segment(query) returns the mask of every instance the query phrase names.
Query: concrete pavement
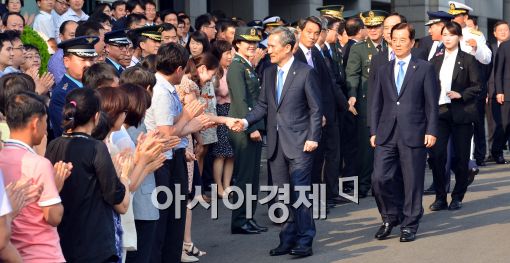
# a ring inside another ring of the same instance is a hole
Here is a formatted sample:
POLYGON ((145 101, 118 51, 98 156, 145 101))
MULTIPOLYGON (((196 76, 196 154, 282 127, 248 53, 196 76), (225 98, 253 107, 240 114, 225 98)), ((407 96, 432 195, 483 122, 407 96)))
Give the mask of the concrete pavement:
MULTIPOLYGON (((470 187, 463 203, 465 207, 455 212, 447 211, 431 212, 427 207, 433 202, 434 196, 425 196, 423 204, 425 210, 416 241, 409 243, 399 243, 399 228, 394 228, 392 237, 387 240, 381 241, 372 238, 381 223, 374 199, 370 196, 360 200, 359 204, 345 204, 332 209, 326 220, 316 220, 317 235, 314 244, 314 256, 297 260, 292 256, 269 257, 268 251, 278 245, 279 227, 270 223, 267 214, 267 206, 258 206, 256 218, 260 225, 269 226, 269 232, 256 235, 230 235, 230 222, 231 212, 220 205, 218 220, 210 220, 210 212, 200 207, 194 210, 192 234, 195 245, 208 253, 199 261, 220 263, 235 262, 247 263, 282 262, 482 262, 510 262, 510 165, 497 165, 493 164, 483 168, 470 187)), ((430 170, 427 169, 426 188, 431 180, 430 170)), ((260 178, 264 182, 265 174, 260 178)))

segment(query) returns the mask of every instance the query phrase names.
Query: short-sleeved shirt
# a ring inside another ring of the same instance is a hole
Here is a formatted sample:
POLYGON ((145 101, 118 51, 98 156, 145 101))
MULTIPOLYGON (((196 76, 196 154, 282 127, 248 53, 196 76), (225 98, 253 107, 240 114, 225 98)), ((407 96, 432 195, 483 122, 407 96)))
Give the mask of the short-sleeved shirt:
POLYGON ((12 222, 12 229, 11 240, 13 244, 19 252, 24 262, 63 262, 65 261, 60 245, 60 241, 57 228, 50 225, 45 221, 42 207, 46 207, 61 203, 59 193, 56 187, 54 179, 55 174, 52 163, 45 158, 36 154, 31 147, 20 141, 16 140, 6 140, 4 148, 0 153, 0 167, 4 174, 5 184, 11 183, 23 178, 33 180, 34 184, 43 184, 43 191, 40 198, 35 202, 29 204, 21 210, 19 214, 12 222))
POLYGON ((54 30, 55 24, 54 26, 53 18, 52 14, 43 11, 39 11, 41 12, 35 17, 33 24, 33 29, 38 32, 44 34, 48 39, 55 38, 56 31, 54 30))
POLYGON ((68 262, 111 262, 112 258, 116 260, 115 232, 112 214, 114 210, 114 206, 122 202, 126 193, 126 189, 118 177, 106 145, 101 141, 99 141, 84 133, 69 133, 51 141, 47 147, 46 156, 52 163, 60 161, 69 162, 73 164, 72 174, 66 180, 60 194, 64 208, 64 214, 58 228, 63 253, 68 262))
POLYGON ((67 21, 71 20, 76 22, 83 21, 87 21, 89 17, 82 9, 81 15, 78 15, 75 11, 70 8, 63 14, 62 14, 58 28, 60 28, 61 24, 67 21))
POLYGON ((3 180, 3 175, 1 169, 0 172, 0 217, 8 214, 12 212, 12 209, 8 199, 7 193, 6 193, 3 180))
MULTIPOLYGON (((182 103, 181 103, 175 87, 165 79, 159 72, 155 74, 157 81, 153 89, 153 94, 150 108, 147 109, 144 122, 148 131, 155 130, 160 126, 169 126, 174 125, 174 123, 182 112, 182 103)), ((188 141, 184 136, 176 149, 186 148, 188 141)), ((172 150, 165 152, 166 159, 172 159, 172 150)))

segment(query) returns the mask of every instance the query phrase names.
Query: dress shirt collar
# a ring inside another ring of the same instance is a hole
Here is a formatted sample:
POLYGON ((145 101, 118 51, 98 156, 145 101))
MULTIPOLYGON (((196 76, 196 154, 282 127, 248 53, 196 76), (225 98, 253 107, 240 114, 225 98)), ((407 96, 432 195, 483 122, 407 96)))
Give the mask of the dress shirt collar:
POLYGON ((252 67, 253 67, 250 61, 248 60, 250 59, 248 59, 241 54, 240 53, 236 52, 236 56, 237 55, 243 59, 245 61, 252 67))
POLYGON ((455 50, 451 52, 446 49, 445 50, 445 57, 451 58, 452 57, 456 58, 456 57, 458 53, 459 48, 456 48, 455 50))
POLYGON ((301 49, 305 55, 305 57, 310 50, 311 53, 311 49, 310 49, 306 47, 301 43, 299 43, 299 48, 301 48, 301 49))
POLYGON ((292 57, 281 67, 278 66, 277 69, 277 71, 282 70, 285 72, 288 72, 289 71, 291 66, 294 61, 294 56, 290 56, 292 57))
POLYGON ((39 14, 40 14, 47 17, 51 17, 53 15, 50 13, 46 12, 42 10, 40 10, 39 14))
POLYGON ((68 78, 80 88, 83 88, 83 83, 72 77, 68 74, 66 72, 65 76, 68 78))
POLYGON ((165 79, 165 78, 161 73, 157 72, 155 75, 155 76, 157 80, 157 84, 158 84, 162 87, 166 89, 170 92, 172 93, 176 93, 176 89, 175 89, 174 85, 173 85, 165 79))
POLYGON ((121 65, 114 60, 109 57, 106 58, 113 64, 117 71, 118 70, 121 68, 123 68, 121 65))
POLYGON ((395 65, 398 66, 398 62, 400 61, 404 61, 405 62, 404 66, 407 67, 409 64, 412 56, 410 53, 409 55, 402 59, 400 59, 397 57, 395 57, 395 65))

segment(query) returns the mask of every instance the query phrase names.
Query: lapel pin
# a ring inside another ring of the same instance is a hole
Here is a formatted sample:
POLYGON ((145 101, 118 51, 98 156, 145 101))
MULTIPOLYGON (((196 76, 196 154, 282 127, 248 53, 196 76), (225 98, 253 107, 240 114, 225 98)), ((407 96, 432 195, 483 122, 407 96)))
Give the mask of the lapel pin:
POLYGON ((413 65, 413 69, 417 68, 415 67, 417 66, 413 65))
POLYGON ((297 73, 294 71, 293 74, 294 75, 297 73))

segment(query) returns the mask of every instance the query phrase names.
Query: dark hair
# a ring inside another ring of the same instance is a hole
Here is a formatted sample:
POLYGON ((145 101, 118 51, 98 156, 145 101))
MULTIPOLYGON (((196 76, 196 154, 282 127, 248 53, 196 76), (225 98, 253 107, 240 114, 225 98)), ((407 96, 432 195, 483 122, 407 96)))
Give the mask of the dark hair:
POLYGON ((76 30, 75 35, 76 37, 83 36, 99 36, 100 34, 100 30, 104 29, 102 25, 100 23, 90 20, 83 22, 78 22, 78 26, 76 30))
POLYGON ((104 62, 99 62, 101 63, 96 63, 92 65, 85 70, 83 74, 82 80, 84 87, 95 89, 101 88, 106 86, 110 86, 117 76, 117 71, 113 66, 109 64, 104 62))
POLYGON ((225 32, 228 28, 233 27, 234 27, 235 29, 236 25, 233 21, 229 20, 220 20, 216 25, 217 32, 225 32))
POLYGON ((141 7, 144 11, 145 10, 145 6, 143 1, 139 0, 130 0, 126 2, 126 10, 130 13, 135 9, 137 5, 141 7))
POLYGON ((121 73, 120 80, 120 85, 127 84, 132 84, 140 86, 144 88, 148 87, 151 92, 157 81, 154 73, 146 69, 139 66, 134 66, 127 69, 121 73))
POLYGON ((177 16, 179 17, 177 18, 180 18, 184 20, 185 19, 191 20, 189 19, 191 18, 187 15, 185 14, 181 14, 177 16))
POLYGON ((340 23, 338 29, 338 33, 341 35, 343 35, 344 31, 345 33, 346 24, 345 20, 340 20, 340 23))
POLYGON ((145 0, 145 7, 148 3, 149 4, 153 6, 156 7, 156 3, 154 1, 150 0, 145 0))
POLYGON ((72 20, 66 20, 68 21, 64 21, 60 26, 59 31, 60 34, 64 35, 66 27, 69 23, 76 23, 76 24, 78 23, 72 20))
POLYGON ((307 23, 313 23, 318 25, 320 30, 322 30, 322 25, 321 21, 318 17, 314 16, 310 16, 306 18, 303 23, 299 26, 301 30, 305 30, 303 29, 305 28, 307 23))
POLYGON ((10 129, 14 130, 19 129, 26 127, 27 122, 34 116, 40 117, 46 115, 47 111, 46 106, 42 97, 34 93, 24 91, 19 93, 11 95, 8 99, 6 107, 6 121, 10 129))
POLYGON ((145 88, 131 83, 122 84, 118 89, 122 90, 126 96, 128 104, 126 108, 127 112, 126 117, 124 123, 130 126, 138 127, 142 120, 145 115, 146 110, 150 107, 151 103, 151 97, 145 88))
POLYGON ((141 63, 141 67, 153 73, 155 73, 158 71, 156 70, 157 56, 154 54, 150 54, 150 55, 145 57, 142 61, 141 63))
POLYGON ((385 18, 385 20, 390 17, 393 16, 398 16, 400 19, 400 23, 407 23, 407 18, 399 13, 398 12, 394 12, 392 13, 385 18))
POLYGON ((162 30, 164 31, 168 31, 175 30, 177 33, 177 31, 176 27, 172 24, 168 23, 163 23, 159 26, 164 29, 162 30))
POLYGON ((456 35, 460 37, 462 36, 462 28, 457 22, 451 21, 447 21, 441 31, 441 33, 442 35, 445 29, 449 31, 448 32, 454 35, 456 35))
POLYGON ((24 73, 10 73, 5 75, 0 78, 0 112, 5 115, 5 109, 7 102, 8 98, 12 95, 25 91, 31 92, 35 92, 35 83, 33 79, 28 75, 24 73))
POLYGON ((177 12, 176 14, 173 10, 169 9, 164 9, 166 10, 160 11, 160 19, 164 22, 166 16, 172 14, 174 14, 177 18, 177 12))
POLYGON ((97 13, 93 14, 92 14, 89 19, 90 21, 94 21, 101 24, 107 22, 109 22, 111 25, 111 17, 106 14, 102 12, 97 13))
POLYGON ((39 50, 36 46, 29 44, 24 44, 23 49, 25 49, 23 50, 27 52, 30 51, 36 51, 40 56, 40 52, 39 50))
POLYGON ((7 35, 3 33, 0 33, 0 51, 3 48, 4 44, 4 42, 10 42, 8 43, 12 42, 9 40, 7 35))
POLYGON ((191 34, 189 39, 187 43, 186 44, 186 48, 187 50, 191 55, 190 46, 191 39, 202 44, 203 48, 203 53, 209 51, 210 49, 210 43, 205 33, 200 31, 196 31, 191 34))
POLYGON ((118 0, 112 3, 112 8, 113 10, 117 8, 119 6, 126 5, 126 2, 122 0, 118 0))
POLYGON ((504 20, 499 20, 494 24, 493 31, 496 31, 497 27, 501 25, 506 25, 510 27, 508 22, 504 20))
POLYGON ((185 68, 185 72, 186 74, 190 74, 190 79, 200 86, 200 80, 197 68, 203 65, 208 69, 206 70, 214 70, 218 68, 219 66, 219 61, 215 56, 208 52, 205 52, 200 55, 196 56, 189 59, 185 68))
POLYGON ((162 45, 158 50, 156 66, 157 71, 162 73, 165 75, 170 75, 174 73, 179 67, 185 67, 188 59, 189 55, 185 48, 178 44, 172 43, 162 45))
POLYGON ((478 17, 470 15, 469 14, 468 20, 472 20, 474 25, 477 26, 478 26, 478 17))
POLYGON ((3 32, 6 36, 7 36, 8 40, 12 42, 12 41, 21 40, 21 35, 19 31, 13 30, 7 30, 3 32))
POLYGON ((364 28, 364 24, 362 20, 358 17, 353 17, 355 18, 350 18, 346 21, 345 30, 348 36, 351 37, 355 36, 356 35, 364 28))
POLYGON ((340 19, 335 18, 328 16, 322 16, 322 18, 324 18, 327 22, 327 29, 333 29, 333 28, 335 24, 340 22, 340 19))
POLYGON ((177 21, 178 25, 181 24, 185 24, 184 18, 183 20, 181 17, 177 17, 177 21))
POLYGON ((232 49, 232 44, 229 42, 225 40, 217 40, 212 43, 211 53, 219 60, 221 60, 223 53, 227 51, 231 51, 232 49))
POLYGON ((199 16, 195 19, 195 29, 198 31, 200 31, 201 27, 204 26, 209 26, 213 21, 214 23, 214 18, 211 14, 207 13, 199 16))
POLYGON ((5 27, 7 25, 7 21, 9 17, 13 15, 17 16, 21 18, 23 22, 23 26, 25 26, 25 22, 26 23, 24 18, 20 13, 14 12, 7 12, 9 13, 5 13, 2 18, 2 22, 5 27))
POLYGON ((106 113, 112 126, 120 114, 124 112, 127 108, 128 101, 125 92, 117 88, 111 87, 104 87, 97 90, 99 95, 101 99, 101 111, 106 113))
POLYGON ((63 126, 64 130, 73 129, 86 124, 94 117, 96 113, 100 111, 100 105, 101 107, 99 96, 96 90, 85 88, 80 89, 75 89, 68 93, 66 97, 65 102, 63 109, 63 126))
POLYGON ((401 30, 405 29, 408 31, 410 40, 414 40, 415 38, 415 30, 412 24, 404 23, 397 23, 391 30, 391 37, 393 37, 393 32, 396 30, 401 30))
MULTIPOLYGON (((24 6, 24 0, 20 0, 21 7, 23 8, 24 6)), ((6 0, 5 2, 5 6, 7 9, 7 6, 10 0, 6 0)), ((41 0, 37 0, 39 1, 41 0)))
POLYGON ((91 17, 97 15, 99 13, 103 13, 104 15, 104 11, 106 8, 107 7, 111 9, 112 7, 111 8, 110 4, 106 3, 98 3, 95 8, 92 14, 91 13, 91 17))
POLYGON ((126 18, 126 27, 128 30, 131 26, 133 24, 143 20, 147 20, 146 16, 142 14, 138 14, 134 13, 133 14, 129 14, 126 18))

